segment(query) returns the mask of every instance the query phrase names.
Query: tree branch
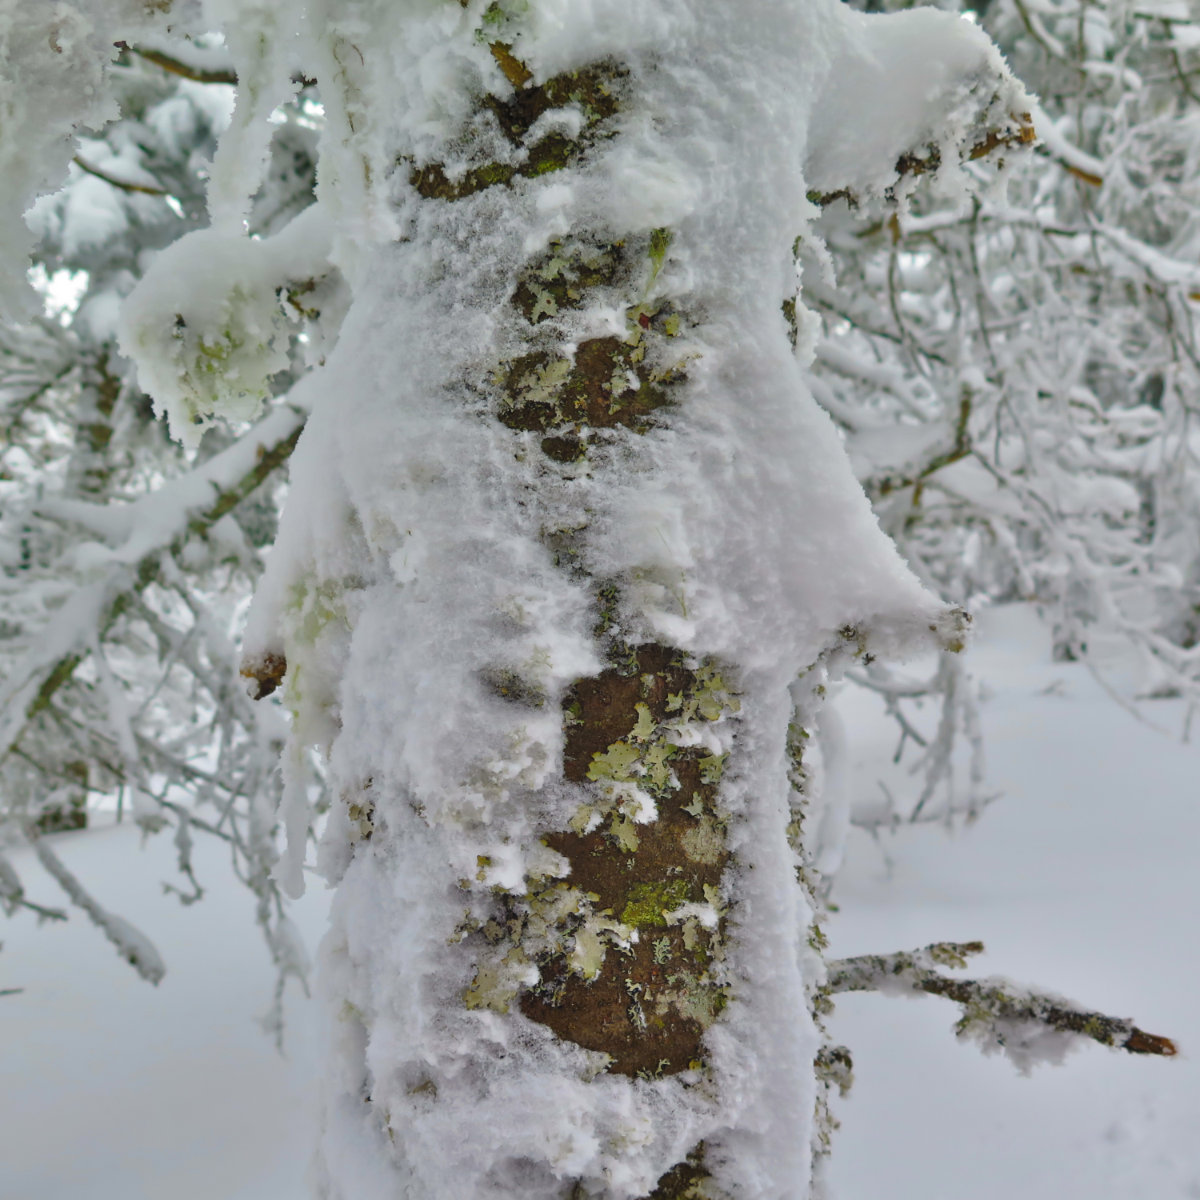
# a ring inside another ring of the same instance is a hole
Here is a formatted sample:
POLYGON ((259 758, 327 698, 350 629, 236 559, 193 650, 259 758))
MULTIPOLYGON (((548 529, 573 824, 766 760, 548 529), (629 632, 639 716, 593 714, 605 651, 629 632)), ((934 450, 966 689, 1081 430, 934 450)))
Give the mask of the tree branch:
POLYGON ((165 196, 169 194, 164 188, 122 180, 89 163, 76 153, 73 157, 73 162, 82 170, 114 187, 127 192, 157 196, 165 196))
MULTIPOLYGON (((211 527, 246 498, 289 458, 304 426, 303 414, 281 408, 228 450, 186 476, 144 499, 159 509, 164 508, 165 492, 177 487, 179 496, 189 498, 205 483, 217 492, 212 502, 196 511, 195 505, 186 501, 180 507, 183 528, 176 526, 173 537, 150 546, 139 546, 136 562, 117 562, 106 583, 81 591, 76 608, 68 604, 62 612, 72 626, 59 637, 48 636, 47 641, 64 647, 27 669, 26 679, 8 690, 0 705, 0 760, 12 750, 31 720, 47 708, 58 690, 67 683, 86 655, 84 641, 91 627, 102 637, 129 605, 131 596, 144 590, 158 575, 162 554, 178 554, 190 538, 204 536, 211 527), (231 486, 223 487, 214 469, 225 455, 240 472, 231 486), (262 437, 278 439, 264 447, 262 437), (3 708, 16 706, 18 711, 5 714, 3 708)), ((131 539, 136 536, 137 520, 131 520, 131 539)))
MULTIPOLYGON (((123 41, 117 41, 114 45, 122 51, 136 55, 170 73, 201 84, 221 84, 237 86, 238 76, 234 70, 226 68, 214 68, 208 69, 192 65, 159 51, 133 46, 123 41)), ((295 74, 292 79, 304 86, 311 86, 317 81, 303 74, 295 74)))
MULTIPOLYGON (((1038 138, 1030 112, 1009 113, 1009 124, 1005 128, 987 130, 978 140, 961 149, 960 154, 962 162, 973 162, 989 156, 998 150, 1023 150, 1031 146, 1038 138)), ((897 183, 907 176, 917 177, 936 173, 942 165, 941 150, 935 145, 927 145, 922 153, 916 150, 906 152, 900 155, 895 164, 897 183)), ((810 190, 806 199, 824 208, 844 198, 853 210, 861 204, 861 198, 852 186, 843 186, 830 191, 810 190)))
POLYGON ((132 46, 125 42, 119 41, 114 44, 119 49, 136 55, 168 72, 198 83, 236 85, 238 81, 236 73, 232 70, 222 69, 208 70, 192 66, 161 52, 132 46))
POLYGON ((1179 1052, 1174 1040, 1142 1031, 1129 1020, 1087 1010, 1059 997, 1033 992, 1000 978, 975 980, 948 978, 937 967, 965 968, 967 957, 984 951, 982 942, 935 943, 920 950, 883 955, 866 955, 829 962, 827 986, 831 994, 858 991, 875 991, 894 994, 923 993, 951 999, 964 1011, 955 1028, 958 1036, 979 1039, 985 1051, 1004 1050, 1019 1066, 1027 1067, 1040 1058, 1056 1059, 1067 1047, 1062 1038, 1086 1037, 1098 1043, 1132 1053, 1173 1057, 1179 1052))
POLYGON ((953 445, 933 457, 914 474, 895 477, 887 475, 878 480, 870 479, 864 485, 870 496, 887 497, 891 492, 908 487, 913 487, 912 507, 917 508, 920 504, 925 481, 940 470, 961 460, 971 453, 972 445, 969 428, 974 396, 972 389, 964 385, 960 392, 960 404, 955 424, 953 445))

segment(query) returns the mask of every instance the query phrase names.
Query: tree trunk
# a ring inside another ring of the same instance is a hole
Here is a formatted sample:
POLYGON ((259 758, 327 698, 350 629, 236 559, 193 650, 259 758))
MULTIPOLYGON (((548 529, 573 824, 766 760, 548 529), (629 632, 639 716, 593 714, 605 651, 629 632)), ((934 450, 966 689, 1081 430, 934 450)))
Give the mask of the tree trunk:
POLYGON ((806 394, 783 312, 797 292, 792 243, 805 229, 809 126, 861 26, 834 3, 678 3, 575 7, 569 39, 546 12, 448 5, 326 25, 318 73, 335 150, 323 163, 323 203, 342 208, 343 260, 356 300, 324 373, 306 386, 321 395, 294 459, 294 493, 248 640, 247 670, 269 685, 288 667, 285 695, 295 717, 285 816, 294 839, 282 876, 298 886, 304 814, 298 747, 324 746, 335 796, 319 864, 339 888, 322 960, 334 1045, 320 1155, 323 1196, 352 1198, 802 1197, 828 1124, 814 1117, 821 1089, 843 1071, 812 1016, 823 977, 803 836, 804 742, 829 677, 845 659, 919 640, 960 641, 961 623, 921 590, 877 529, 829 422, 806 394))

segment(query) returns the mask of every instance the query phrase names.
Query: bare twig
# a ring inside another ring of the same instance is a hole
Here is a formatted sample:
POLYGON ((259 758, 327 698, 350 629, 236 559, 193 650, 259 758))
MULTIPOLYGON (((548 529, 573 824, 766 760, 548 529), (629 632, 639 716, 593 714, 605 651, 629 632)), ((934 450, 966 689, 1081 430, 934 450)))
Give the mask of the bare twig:
POLYGON ((238 81, 235 71, 225 69, 207 70, 192 66, 158 51, 136 47, 119 40, 115 45, 122 50, 136 55, 172 74, 200 83, 236 85, 238 81))
POLYGON ((8 907, 25 909, 35 913, 40 921, 64 921, 68 919, 67 913, 61 909, 44 906, 26 899, 21 895, 13 897, 5 896, 4 903, 8 907))
POLYGON ((827 988, 831 994, 858 991, 931 994, 950 999, 962 1007, 963 1014, 956 1026, 958 1035, 980 1037, 986 1048, 1013 1050, 1013 1045, 1029 1027, 1040 1027, 1062 1034, 1088 1038, 1104 1045, 1134 1053, 1171 1057, 1179 1052, 1174 1040, 1142 1031, 1128 1019, 1113 1017, 1083 1008, 1064 999, 1030 991, 1000 978, 975 980, 950 978, 938 971, 939 967, 965 968, 967 957, 983 952, 983 943, 935 943, 920 950, 883 955, 866 955, 829 962, 827 988))
POLYGON ((121 179, 95 166, 77 154, 73 158, 73 162, 82 170, 110 185, 126 192, 156 196, 165 196, 169 194, 165 189, 155 186, 140 184, 121 179))
POLYGON ((23 831, 42 867, 56 882, 73 904, 82 909, 127 962, 148 982, 157 985, 165 975, 165 968, 157 951, 149 940, 128 922, 103 908, 83 886, 31 824, 26 824, 23 831))
POLYGON ((1091 186, 1100 187, 1104 185, 1104 179, 1100 176, 1073 165, 1060 158, 1055 158, 1054 161, 1058 162, 1070 175, 1091 186))

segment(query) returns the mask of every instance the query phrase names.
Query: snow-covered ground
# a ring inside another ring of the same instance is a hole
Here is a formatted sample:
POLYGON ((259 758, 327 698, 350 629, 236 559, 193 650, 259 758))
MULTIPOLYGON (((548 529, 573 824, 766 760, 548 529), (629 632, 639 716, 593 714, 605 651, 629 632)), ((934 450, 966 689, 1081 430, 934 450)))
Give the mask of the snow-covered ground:
MULTIPOLYGON (((157 989, 143 982, 81 916, 39 929, 26 915, 3 925, 0 987, 24 987, 23 994, 0 997, 0 1195, 5 1200, 294 1200, 303 1196, 308 1080, 314 1070, 310 1005, 290 1005, 292 1034, 284 1060, 254 1021, 269 1005, 272 973, 253 921, 253 897, 231 877, 218 847, 199 841, 202 883, 212 883, 212 891, 189 909, 162 893, 160 881, 173 878, 170 840, 155 839, 139 854, 137 833, 127 826, 55 839, 62 856, 112 910, 133 917, 165 955, 169 974, 157 989)), ((51 883, 26 860, 19 864, 38 900, 53 898, 51 883)), ((304 926, 316 935, 322 920, 320 901, 303 906, 304 926)))
MULTIPOLYGON (((1032 982, 1182 1040, 1184 1053, 1174 1061, 1140 1059, 1091 1046, 1028 1078, 954 1040, 950 1030, 957 1011, 943 1000, 848 996, 840 1000, 832 1032, 854 1050, 857 1082, 842 1116, 833 1169, 834 1200, 1168 1200, 1200 1197, 1200 1068, 1190 1055, 1200 993, 1197 750, 1141 724, 1112 703, 1082 666, 1048 663, 1042 636, 1024 611, 986 613, 973 659, 994 693, 983 709, 993 781, 1006 792, 973 829, 950 836, 934 828, 907 830, 890 844, 895 863, 890 879, 871 840, 854 833, 835 898, 841 908, 828 929, 835 955, 912 948, 934 940, 985 940, 989 950, 971 969, 1032 982)), ((124 826, 57 838, 57 850, 108 907, 135 919, 165 955, 170 973, 157 990, 140 981, 83 920, 38 929, 27 915, 1 926, 0 988, 24 987, 0 1002, 0 1200, 302 1200, 309 1139, 309 1083, 317 1055, 312 1009, 296 995, 291 1003, 288 1057, 281 1058, 253 1021, 268 1005, 272 973, 252 921, 252 899, 230 877, 219 847, 197 841, 198 874, 211 891, 201 903, 184 909, 159 886, 173 875, 171 845, 159 838, 139 853, 136 833, 124 826)), ((842 700, 861 789, 873 786, 870 762, 890 746, 891 730, 842 700)), ((319 888, 296 908, 297 923, 316 941, 326 905, 319 888)), ((1178 732, 1183 712, 1171 701, 1146 706, 1148 718, 1178 732)), ((33 899, 56 903, 51 883, 24 861, 33 899)))
MULTIPOLYGON (((1063 995, 1182 1042, 1176 1060, 1137 1057, 1090 1045, 1024 1079, 1001 1057, 986 1058, 951 1035, 958 1008, 938 998, 840 997, 831 1032, 854 1051, 856 1081, 834 1152, 834 1195, 841 1200, 1159 1200, 1200 1195, 1200 1066, 1191 1052, 1200 1039, 1200 869, 1199 751, 1177 740, 1184 716, 1180 704, 1160 701, 1143 706, 1147 718, 1175 732, 1174 738, 1146 727, 1112 702, 1083 666, 1050 662, 1046 639, 1027 611, 985 612, 973 664, 995 693, 983 709, 992 781, 1005 792, 972 829, 950 837, 938 829, 908 829, 890 845, 896 865, 889 880, 871 839, 855 831, 835 897, 841 909, 829 928, 833 955, 915 948, 935 940, 984 940, 989 953, 971 962, 971 974, 1001 974, 1063 995)), ((861 763, 891 743, 893 730, 863 730, 846 711, 861 763)))

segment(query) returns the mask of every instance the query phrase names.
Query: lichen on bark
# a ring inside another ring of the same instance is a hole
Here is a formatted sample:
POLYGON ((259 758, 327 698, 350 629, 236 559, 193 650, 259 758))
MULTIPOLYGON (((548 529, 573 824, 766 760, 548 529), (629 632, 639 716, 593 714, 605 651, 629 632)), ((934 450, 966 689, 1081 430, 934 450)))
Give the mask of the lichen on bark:
POLYGON ((409 182, 423 198, 457 201, 494 186, 508 185, 518 178, 531 179, 565 169, 579 160, 596 141, 610 133, 611 120, 618 111, 625 72, 617 63, 601 62, 554 76, 539 85, 503 43, 491 44, 501 72, 513 88, 510 96, 487 93, 480 100, 513 150, 511 160, 483 162, 455 172, 439 162, 410 165, 409 182), (566 108, 579 114, 582 128, 572 135, 553 129, 530 141, 529 136, 542 116, 566 108))
POLYGON ((464 999, 468 1005, 509 1011, 515 999, 524 1015, 552 1029, 560 1037, 605 1056, 608 1072, 653 1079, 704 1068, 704 1033, 728 1002, 729 985, 724 973, 727 902, 722 881, 730 860, 719 787, 725 758, 705 744, 681 745, 698 726, 722 727, 736 717, 740 702, 715 665, 654 643, 637 647, 626 664, 576 682, 564 699, 563 778, 578 788, 580 804, 571 828, 546 832, 542 844, 567 866, 563 878, 543 877, 523 895, 500 894, 499 915, 475 933, 480 965, 464 999))

